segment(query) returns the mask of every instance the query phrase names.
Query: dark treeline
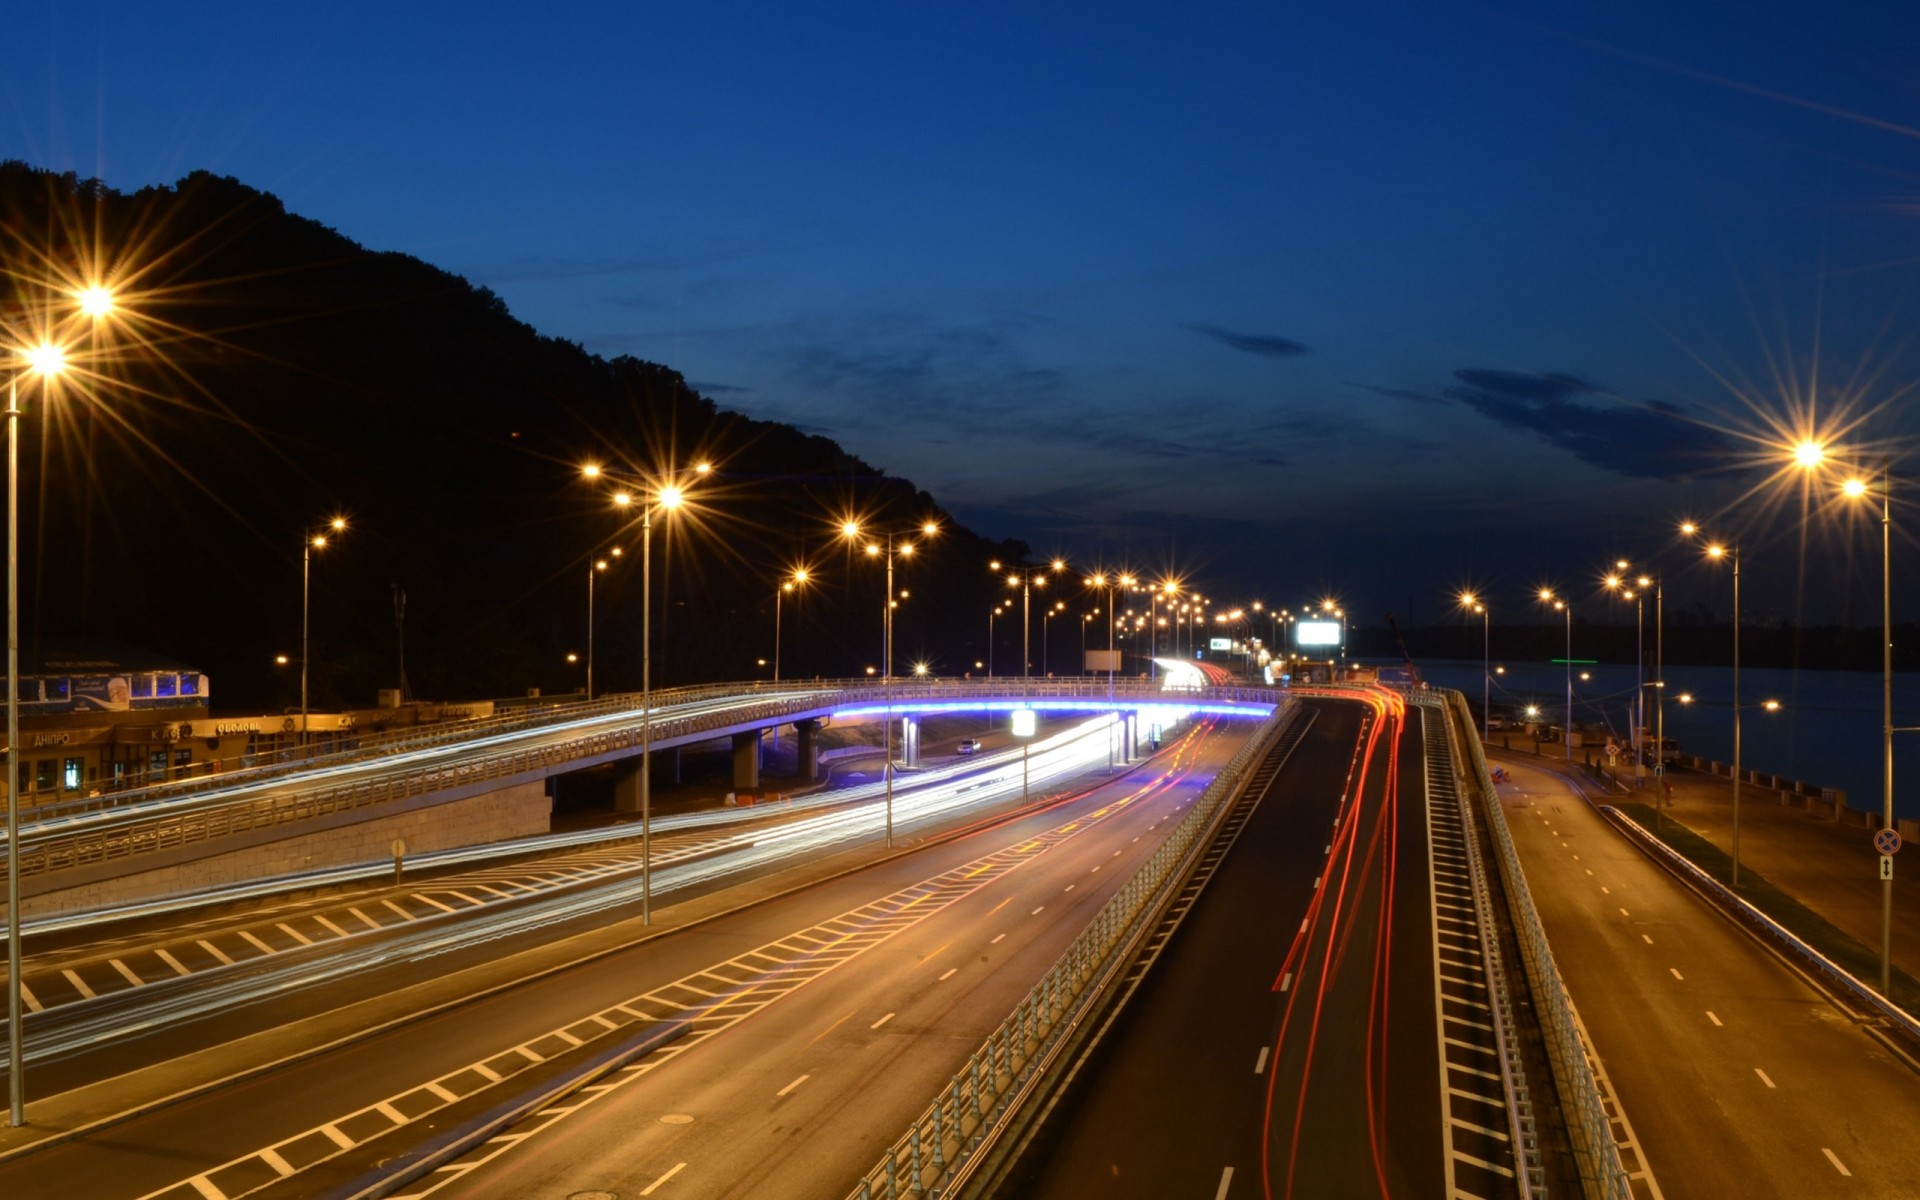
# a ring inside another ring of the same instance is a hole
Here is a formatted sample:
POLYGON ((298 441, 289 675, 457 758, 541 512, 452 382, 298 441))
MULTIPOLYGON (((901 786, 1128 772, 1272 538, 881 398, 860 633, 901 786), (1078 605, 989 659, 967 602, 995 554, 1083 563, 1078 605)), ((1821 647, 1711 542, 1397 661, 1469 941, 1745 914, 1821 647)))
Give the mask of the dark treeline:
MULTIPOLYGON (((339 511, 349 531, 314 557, 310 588, 313 705, 371 704, 377 689, 400 685, 401 629, 410 692, 429 699, 572 691, 585 681, 567 653, 586 653, 589 556, 614 544, 637 550, 638 531, 578 469, 587 459, 648 471, 710 459, 719 469, 699 486, 697 510, 655 523, 653 553, 656 685, 769 674, 777 579, 797 561, 811 562, 818 583, 782 606, 784 676, 854 673, 880 660, 883 570, 836 538, 842 513, 900 527, 937 517, 946 527, 930 553, 904 565, 897 586, 913 590, 896 621, 896 664, 924 657, 950 675, 986 656, 986 612, 1005 589, 984 568, 991 558, 1020 559, 1024 545, 991 543, 946 520, 931 497, 855 458, 831 440, 717 408, 669 368, 628 357, 607 360, 516 321, 493 293, 408 256, 369 251, 237 181, 196 172, 175 186, 125 193, 13 162, 0 165, 6 331, 16 345, 52 334, 69 344, 72 369, 51 387, 22 372, 22 657, 71 639, 110 637, 207 670, 220 709, 283 708, 297 703, 303 539, 339 511), (75 316, 70 289, 97 278, 116 284, 123 309, 97 326, 75 316)), ((630 552, 595 587, 596 691, 639 686, 640 561, 630 552)))

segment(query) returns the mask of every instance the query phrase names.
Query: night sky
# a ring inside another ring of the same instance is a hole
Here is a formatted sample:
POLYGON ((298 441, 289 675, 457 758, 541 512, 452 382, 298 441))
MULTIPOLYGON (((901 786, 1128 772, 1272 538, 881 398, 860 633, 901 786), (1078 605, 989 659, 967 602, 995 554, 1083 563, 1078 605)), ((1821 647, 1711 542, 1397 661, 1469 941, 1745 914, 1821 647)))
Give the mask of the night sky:
MULTIPOLYGON (((1887 3, 1405 4, 494 4, 462 4, 51 3, 10 12, 0 154, 133 189, 204 169, 234 176, 371 248, 413 254, 489 287, 542 333, 671 365, 720 404, 831 436, 871 463, 914 480, 978 530, 1093 563, 1196 572, 1225 600, 1338 594, 1360 615, 1392 608, 1437 620, 1460 584, 1493 588, 1497 611, 1520 613, 1542 584, 1588 594, 1601 563, 1624 553, 1724 606, 1724 587, 1669 532, 1682 515, 1740 531, 1755 589, 1744 602, 1771 618, 1878 620, 1877 530, 1830 503, 1831 483, 1762 463, 1807 429, 1898 456, 1919 430, 1920 9, 1887 3)), ((1916 509, 1895 481, 1896 608, 1920 613, 1916 509)))

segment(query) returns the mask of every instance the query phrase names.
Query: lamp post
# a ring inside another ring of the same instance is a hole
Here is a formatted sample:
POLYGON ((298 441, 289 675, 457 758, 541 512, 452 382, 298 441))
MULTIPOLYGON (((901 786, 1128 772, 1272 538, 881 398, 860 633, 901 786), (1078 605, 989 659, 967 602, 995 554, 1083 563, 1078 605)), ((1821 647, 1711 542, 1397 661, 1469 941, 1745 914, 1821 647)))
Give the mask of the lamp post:
MULTIPOLYGON (((893 763, 891 751, 891 686, 893 614, 896 606, 893 584, 895 556, 911 557, 918 544, 903 540, 896 547, 896 531, 889 530, 872 536, 884 536, 887 600, 883 618, 884 635, 882 684, 887 703, 883 727, 883 770, 885 801, 885 847, 893 846, 893 763)), ((930 539, 940 531, 937 523, 928 519, 914 530, 924 539, 930 539)), ((850 539, 859 539, 864 534, 857 521, 849 520, 842 524, 842 534, 850 539)), ((864 551, 870 558, 883 555, 879 542, 867 542, 864 551)))
MULTIPOLYGON (((613 493, 613 502, 617 507, 628 508, 638 503, 641 509, 642 578, 643 590, 642 643, 642 709, 639 784, 642 825, 642 925, 651 924, 650 813, 650 766, 652 709, 651 694, 651 530, 655 511, 670 513, 682 507, 686 499, 685 490, 670 472, 657 478, 633 472, 632 477, 639 485, 639 494, 624 490, 613 493)), ((590 481, 610 474, 608 469, 589 464, 582 472, 590 481)), ((711 464, 702 462, 693 469, 696 476, 704 476, 711 472, 711 464)))
MULTIPOLYGON (((1020 587, 1022 597, 1022 678, 1030 676, 1031 657, 1030 652, 1030 598, 1033 587, 1045 587, 1050 577, 1048 572, 1057 573, 1064 571, 1067 566, 1063 560, 1055 558, 1046 570, 1023 566, 1009 572, 1006 577, 1009 587, 1020 587)), ((996 560, 989 563, 990 569, 999 572, 1003 565, 996 560)))
MULTIPOLYGON (((1893 777, 1894 771, 1892 696, 1891 592, 1890 573, 1890 464, 1883 464, 1879 491, 1882 559, 1883 641, 1883 749, 1882 762, 1883 784, 1883 829, 1895 829, 1893 777)), ((1883 996, 1890 996, 1893 884, 1892 871, 1882 869, 1882 927, 1880 977, 1880 991, 1883 996)), ((1843 484, 1843 494, 1852 499, 1869 498, 1870 486, 1863 478, 1853 477, 1843 484)))
POLYGON ((588 602, 587 649, 585 667, 585 695, 588 702, 594 698, 593 674, 595 633, 595 575, 610 568, 610 558, 619 556, 624 552, 621 547, 616 546, 609 549, 607 559, 595 555, 590 562, 588 576, 588 602))
POLYGON ((776 606, 776 627, 775 648, 773 662, 773 680, 776 684, 780 681, 781 647, 781 608, 784 595, 795 592, 809 581, 810 575, 806 568, 802 567, 793 570, 790 576, 782 580, 775 592, 776 606))
POLYGON ((1049 636, 1050 621, 1053 616, 1059 615, 1065 611, 1066 605, 1064 601, 1057 601, 1043 613, 1043 644, 1042 665, 1044 678, 1051 678, 1050 663, 1049 636))
POLYGON ((309 696, 308 692, 310 588, 310 572, 312 552, 317 549, 324 549, 329 543, 328 534, 343 533, 347 525, 344 517, 336 516, 327 522, 324 530, 308 533, 303 548, 302 595, 301 706, 300 739, 302 746, 309 744, 309 696))
POLYGON ((1571 741, 1573 730, 1573 698, 1571 664, 1571 604, 1556 597, 1551 589, 1543 589, 1537 594, 1542 603, 1548 603, 1564 613, 1566 625, 1566 648, 1565 652, 1566 680, 1565 720, 1563 735, 1567 761, 1572 762, 1571 741))
MULTIPOLYGON (((20 930, 18 728, 19 674, 18 653, 18 427, 20 415, 17 369, 9 378, 9 398, 5 411, 8 449, 7 573, 7 748, 6 777, 8 1001, 9 1104, 11 1126, 24 1125, 24 1064, 20 930)), ((64 371, 68 362, 62 348, 44 343, 16 351, 25 362, 25 369, 41 376, 44 396, 50 394, 50 380, 64 371)))
MULTIPOLYGON (((1742 780, 1741 749, 1740 634, 1740 604, 1739 599, 1740 559, 1737 544, 1710 543, 1705 550, 1706 557, 1714 561, 1726 560, 1731 566, 1732 588, 1732 774, 1733 778, 1732 797, 1731 882, 1736 888, 1739 884, 1740 854, 1740 809, 1742 780)), ((1698 527, 1689 521, 1682 526, 1682 533, 1692 536, 1699 533, 1698 527)))
POLYGON ((994 656, 994 620, 1005 611, 1004 604, 996 604, 989 614, 989 639, 987 661, 988 678, 994 678, 993 660, 994 656))
POLYGON ((1632 737, 1630 741, 1634 764, 1636 788, 1643 786, 1643 767, 1644 757, 1641 731, 1644 727, 1644 589, 1653 581, 1645 575, 1637 579, 1638 591, 1628 586, 1629 580, 1622 574, 1631 565, 1625 560, 1617 560, 1614 571, 1602 580, 1606 588, 1635 603, 1636 613, 1636 687, 1632 737))
POLYGON ((1462 591, 1458 597, 1460 605, 1466 610, 1483 616, 1483 743, 1490 740, 1490 611, 1476 594, 1470 591, 1462 591))

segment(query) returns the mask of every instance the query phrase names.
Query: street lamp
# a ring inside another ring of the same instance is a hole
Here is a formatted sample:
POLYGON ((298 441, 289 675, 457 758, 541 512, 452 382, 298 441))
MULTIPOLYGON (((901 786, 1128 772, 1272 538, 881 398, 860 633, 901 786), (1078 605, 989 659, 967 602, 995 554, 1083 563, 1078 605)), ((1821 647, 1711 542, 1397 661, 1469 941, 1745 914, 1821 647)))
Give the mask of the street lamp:
MULTIPOLYGON (((883 771, 885 798, 885 847, 893 846, 893 763, 891 751, 891 696, 893 617, 895 606, 893 579, 896 556, 911 557, 918 544, 904 538, 915 533, 926 541, 939 533, 938 523, 928 519, 912 530, 876 532, 872 536, 885 538, 886 591, 887 601, 884 611, 884 650, 882 680, 886 703, 886 710, 883 727, 883 771)), ((842 534, 851 540, 863 537, 863 530, 857 521, 850 519, 842 524, 842 534)), ((880 557, 883 552, 879 542, 866 542, 865 553, 870 557, 880 557)))
POLYGON ((593 672, 595 637, 595 575, 610 568, 610 559, 623 555, 623 547, 613 546, 607 552, 607 557, 594 556, 590 562, 588 577, 588 609, 585 696, 589 702, 594 698, 593 672))
POLYGON ((993 661, 994 657, 994 623, 996 618, 1007 611, 1005 602, 996 604, 990 611, 989 618, 989 634, 988 653, 986 662, 988 677, 993 679, 994 675, 993 661))
POLYGON ((1566 625, 1566 698, 1563 736, 1568 762, 1572 761, 1571 741, 1573 730, 1573 694, 1571 664, 1571 603, 1555 597, 1552 589, 1542 588, 1538 594, 1539 601, 1547 603, 1564 613, 1566 625))
MULTIPOLYGON (((642 631, 642 742, 639 776, 642 825, 642 925, 650 925, 650 767, 652 710, 651 695, 651 529, 655 511, 670 513, 685 505, 687 492, 672 473, 655 478, 633 472, 630 476, 639 484, 639 494, 625 490, 616 491, 611 499, 618 508, 629 508, 637 503, 641 509, 643 606, 642 631)), ((583 475, 590 480, 596 480, 611 473, 608 469, 591 464, 583 468, 583 475)), ((694 469, 695 476, 706 476, 712 469, 711 464, 702 461, 694 469)))
POLYGON ((310 743, 309 726, 309 695, 308 691, 309 669, 310 570, 313 550, 325 548, 329 543, 329 534, 343 533, 347 526, 344 517, 335 516, 322 529, 308 533, 303 544, 302 601, 301 707, 300 740, 303 746, 310 743))
POLYGON ((776 606, 776 634, 773 664, 773 681, 777 684, 780 680, 781 646, 781 606, 784 595, 795 592, 806 585, 810 579, 809 571, 804 567, 794 569, 790 575, 781 581, 775 592, 776 606))
MULTIPOLYGON (((1733 778, 1732 797, 1731 882, 1736 888, 1739 884, 1740 852, 1740 808, 1742 779, 1741 752, 1740 635, 1740 605, 1739 600, 1740 558, 1737 545, 1710 543, 1705 548, 1706 557, 1716 562, 1724 560, 1730 563, 1732 582, 1732 774, 1733 778)), ((1700 532, 1698 527, 1689 521, 1682 526, 1682 533, 1692 537, 1700 532)))
POLYGON ((1603 581, 1606 588, 1621 595, 1622 599, 1634 601, 1636 608, 1636 685, 1633 735, 1631 740, 1636 788, 1643 785, 1644 746, 1641 732, 1644 727, 1644 591, 1652 581, 1648 576, 1640 576, 1637 581, 1629 581, 1623 574, 1630 565, 1626 560, 1617 560, 1614 572, 1607 575, 1603 581), (1629 582, 1637 582, 1639 591, 1629 586, 1629 582))
POLYGON ((1043 613, 1043 652, 1042 659, 1043 677, 1051 678, 1050 663, 1049 636, 1050 620, 1055 615, 1059 615, 1066 610, 1066 601, 1057 601, 1043 613))
POLYGON ((1462 608, 1483 616, 1483 743, 1490 739, 1490 614, 1488 608, 1474 592, 1462 590, 1458 598, 1462 608))
MULTIPOLYGON (((1890 464, 1883 463, 1878 495, 1881 523, 1883 627, 1883 829, 1895 829, 1893 777, 1894 769, 1892 694, 1891 592, 1890 575, 1890 464)), ((1882 867, 1882 922, 1880 990, 1883 996, 1890 996, 1893 872, 1882 867)), ((1845 481, 1841 490, 1848 499, 1871 499, 1871 487, 1865 479, 1856 476, 1845 481)))
MULTIPOLYGON (((22 990, 20 936, 18 725, 19 677, 18 654, 18 426, 20 414, 17 368, 9 380, 9 399, 5 412, 8 444, 7 583, 8 660, 6 781, 9 1098, 11 1125, 24 1125, 24 1056, 22 1030, 22 990)), ((52 379, 65 371, 67 361, 63 348, 46 342, 16 349, 25 369, 41 377, 44 396, 50 396, 52 379)))
MULTIPOLYGON (((1022 674, 1023 678, 1030 675, 1030 600, 1032 587, 1045 587, 1050 577, 1049 572, 1056 573, 1063 572, 1067 567, 1063 559, 1055 558, 1046 569, 1023 566, 1009 572, 1006 576, 1008 587, 1020 587, 1022 596, 1023 637, 1022 674)), ((990 569, 997 572, 1002 569, 1002 565, 997 559, 989 563, 990 569)))

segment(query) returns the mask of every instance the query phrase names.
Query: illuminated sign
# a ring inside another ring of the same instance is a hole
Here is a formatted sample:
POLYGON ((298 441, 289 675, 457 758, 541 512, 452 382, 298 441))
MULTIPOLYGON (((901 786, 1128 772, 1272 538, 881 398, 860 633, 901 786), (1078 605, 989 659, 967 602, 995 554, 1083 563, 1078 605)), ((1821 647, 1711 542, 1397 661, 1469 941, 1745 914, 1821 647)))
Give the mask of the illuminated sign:
POLYGON ((1209 649, 1213 651, 1230 651, 1233 647, 1232 639, 1226 638, 1211 638, 1209 642, 1209 649))
POLYGON ((1313 620, 1302 620, 1295 625, 1295 641, 1298 646, 1339 646, 1342 642, 1342 627, 1339 621, 1313 620))
POLYGON ((1011 728, 1013 735, 1020 737, 1030 737, 1034 735, 1037 727, 1036 723, 1037 719, 1035 710, 1023 708, 1014 710, 1011 715, 1012 719, 1011 728))

